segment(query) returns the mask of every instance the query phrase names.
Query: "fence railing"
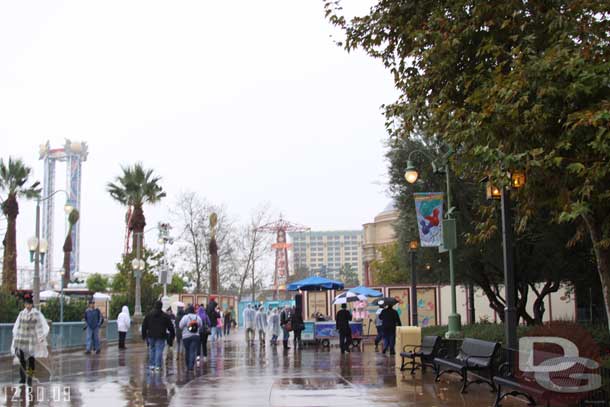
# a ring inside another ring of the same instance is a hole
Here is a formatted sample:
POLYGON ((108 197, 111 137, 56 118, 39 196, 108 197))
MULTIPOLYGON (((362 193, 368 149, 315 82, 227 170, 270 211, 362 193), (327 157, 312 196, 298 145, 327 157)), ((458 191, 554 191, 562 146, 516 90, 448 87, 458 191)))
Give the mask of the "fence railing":
MULTIPOLYGON (((84 347, 86 343, 86 331, 83 329, 85 325, 84 322, 54 322, 50 324, 50 333, 48 339, 51 350, 60 350, 84 347)), ((13 323, 2 323, 0 326, 0 355, 9 354, 12 340, 12 335, 13 323)), ((100 341, 110 343, 118 341, 118 332, 116 320, 105 321, 100 330, 100 341)), ((127 337, 129 340, 130 334, 128 331, 127 337)))

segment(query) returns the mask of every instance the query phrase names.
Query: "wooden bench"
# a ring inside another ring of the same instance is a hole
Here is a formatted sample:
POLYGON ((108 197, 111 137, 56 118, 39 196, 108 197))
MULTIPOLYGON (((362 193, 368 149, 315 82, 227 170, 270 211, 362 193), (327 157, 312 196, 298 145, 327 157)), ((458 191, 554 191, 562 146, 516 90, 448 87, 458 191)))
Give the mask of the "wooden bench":
POLYGON ((476 339, 467 338, 463 341, 456 358, 451 358, 437 357, 433 360, 436 367, 436 376, 435 381, 439 382, 441 374, 452 372, 459 374, 462 378, 462 386, 461 393, 466 393, 467 388, 470 384, 477 383, 485 383, 491 386, 492 390, 496 390, 493 379, 497 362, 499 351, 501 347, 499 343, 480 340, 476 339), (468 374, 473 373, 478 377, 474 380, 468 380, 468 374))
POLYGON ((438 355, 441 343, 441 336, 424 336, 421 345, 405 345, 400 355, 402 357, 402 361, 400 369, 402 371, 406 370, 407 366, 411 366, 411 374, 414 374, 416 369, 421 366, 423 373, 427 366, 434 368, 434 360, 438 355), (420 363, 416 363, 416 358, 420 358, 420 363), (407 348, 411 348, 411 351, 406 351, 407 348), (408 358, 408 362, 404 360, 408 358))

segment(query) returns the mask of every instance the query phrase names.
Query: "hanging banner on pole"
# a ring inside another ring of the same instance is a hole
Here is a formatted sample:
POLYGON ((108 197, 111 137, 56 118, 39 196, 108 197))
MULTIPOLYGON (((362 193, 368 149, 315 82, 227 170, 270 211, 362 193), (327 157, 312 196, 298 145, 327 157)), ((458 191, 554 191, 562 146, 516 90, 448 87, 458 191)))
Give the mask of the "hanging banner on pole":
POLYGON ((438 192, 432 193, 414 193, 417 221, 419 231, 420 243, 421 247, 438 247, 442 245, 443 237, 442 230, 443 208, 443 193, 438 192))

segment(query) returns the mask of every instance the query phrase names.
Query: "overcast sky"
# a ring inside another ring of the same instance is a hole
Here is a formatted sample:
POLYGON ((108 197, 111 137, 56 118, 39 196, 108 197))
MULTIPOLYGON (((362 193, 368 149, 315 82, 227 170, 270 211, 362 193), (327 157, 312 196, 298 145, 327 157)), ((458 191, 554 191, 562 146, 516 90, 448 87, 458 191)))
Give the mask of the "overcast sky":
MULTIPOLYGON (((38 159, 38 146, 49 139, 53 148, 62 146, 65 138, 88 142, 90 154, 83 166, 81 221, 81 269, 86 272, 113 272, 123 246, 125 210, 109 198, 105 185, 119 174, 121 165, 140 161, 163 177, 162 184, 169 197, 155 208, 144 208, 149 226, 165 219, 177 192, 193 189, 211 202, 225 204, 234 218, 245 222, 252 208, 265 201, 292 221, 310 226, 313 230, 359 229, 390 201, 385 191, 386 173, 383 142, 386 136, 380 104, 391 102, 395 96, 390 74, 380 64, 361 53, 348 54, 336 46, 329 36, 335 31, 324 18, 322 0, 202 1, 17 1, 1 0, 0 5, 0 121, 1 157, 22 157, 34 170, 34 178, 42 180, 43 164, 38 159)), ((34 232, 35 204, 21 201, 18 231, 19 266, 29 266, 26 241, 34 232)), ((56 221, 56 266, 60 261, 60 240, 64 239, 60 201, 56 221)), ((349 0, 349 12, 361 13, 372 1, 349 0)), ((65 167, 58 164, 56 189, 65 188, 65 167)))

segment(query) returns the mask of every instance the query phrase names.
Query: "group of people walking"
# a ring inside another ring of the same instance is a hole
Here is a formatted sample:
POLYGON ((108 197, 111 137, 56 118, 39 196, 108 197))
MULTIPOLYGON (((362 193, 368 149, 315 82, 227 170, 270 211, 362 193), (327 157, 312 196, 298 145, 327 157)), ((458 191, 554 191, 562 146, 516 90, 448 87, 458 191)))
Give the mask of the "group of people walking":
POLYGON ((267 333, 271 334, 270 343, 273 346, 277 346, 280 335, 282 335, 283 349, 290 349, 288 342, 289 342, 290 332, 293 332, 295 348, 302 348, 301 334, 305 326, 301 314, 291 307, 287 305, 280 312, 278 308, 271 308, 267 311, 264 306, 248 304, 243 313, 244 326, 247 344, 254 345, 257 333, 258 335, 259 345, 264 346, 266 342, 267 333))

